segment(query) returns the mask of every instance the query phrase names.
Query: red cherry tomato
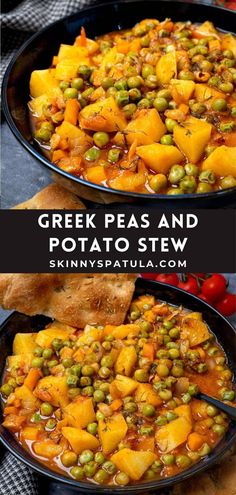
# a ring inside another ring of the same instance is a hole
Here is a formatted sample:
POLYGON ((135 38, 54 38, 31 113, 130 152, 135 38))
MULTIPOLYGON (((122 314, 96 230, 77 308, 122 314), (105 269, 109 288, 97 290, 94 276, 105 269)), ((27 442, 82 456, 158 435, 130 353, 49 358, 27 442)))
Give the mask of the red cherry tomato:
POLYGON ((195 295, 197 295, 199 292, 199 288, 197 282, 195 278, 191 276, 188 276, 186 282, 182 281, 179 282, 178 287, 186 291, 195 295))
POLYGON ((236 311, 236 295, 232 294, 233 293, 226 292, 223 298, 219 301, 217 303, 215 306, 217 310, 225 316, 229 316, 233 315, 236 311))
POLYGON ((223 275, 219 274, 213 274, 213 275, 205 280, 202 285, 202 293, 212 302, 216 302, 220 300, 224 295, 226 291, 226 281, 223 275))
POLYGON ((210 304, 211 304, 211 303, 203 293, 199 293, 201 294, 198 294, 198 297, 204 301, 210 304))
POLYGON ((156 277, 156 279, 157 281, 172 285, 177 286, 179 282, 179 279, 177 274, 176 273, 172 273, 170 274, 158 274, 156 277))
POLYGON ((141 273, 142 278, 153 280, 156 280, 157 273, 141 273))

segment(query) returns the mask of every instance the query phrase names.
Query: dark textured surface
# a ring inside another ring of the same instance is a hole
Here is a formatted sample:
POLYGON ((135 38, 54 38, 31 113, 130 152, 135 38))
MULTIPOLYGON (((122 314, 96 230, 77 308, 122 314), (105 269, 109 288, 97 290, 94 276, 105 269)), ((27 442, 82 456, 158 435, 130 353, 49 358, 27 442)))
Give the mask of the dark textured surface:
POLYGON ((1 130, 2 149, 1 152, 1 209, 7 209, 19 203, 28 199, 50 182, 48 175, 44 171, 25 150, 16 139, 13 135, 5 122, 2 123, 1 130))

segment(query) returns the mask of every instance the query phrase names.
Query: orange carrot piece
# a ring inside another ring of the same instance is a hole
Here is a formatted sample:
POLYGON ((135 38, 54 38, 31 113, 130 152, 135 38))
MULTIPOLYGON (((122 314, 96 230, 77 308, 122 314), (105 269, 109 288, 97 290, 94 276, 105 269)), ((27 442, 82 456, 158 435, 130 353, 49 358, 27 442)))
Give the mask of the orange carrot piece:
POLYGON ((190 434, 188 437, 188 445, 191 451, 196 451, 201 448, 201 447, 205 441, 205 440, 204 436, 199 434, 195 432, 191 433, 190 434))
POLYGON ((17 407, 13 406, 6 406, 4 410, 4 415, 6 415, 6 416, 10 414, 17 414, 18 412, 18 411, 17 407))
POLYGON ((55 150, 52 155, 52 162, 56 163, 59 160, 63 158, 67 157, 67 153, 65 151, 58 149, 59 150, 55 150))
POLYGON ((154 345, 151 343, 145 343, 143 346, 143 356, 147 358, 151 361, 155 360, 154 359, 154 345))
POLYGON ((68 122, 74 125, 78 124, 77 123, 80 106, 78 100, 74 99, 68 99, 66 103, 66 106, 64 116, 64 121, 68 122))
POLYGON ((127 54, 130 50, 130 45, 129 41, 125 40, 119 40, 116 46, 118 52, 120 53, 127 54))
POLYGON ((116 411, 122 407, 122 400, 120 399, 115 399, 110 405, 111 409, 114 411, 116 411))
POLYGON ((42 376, 42 372, 39 369, 35 368, 31 368, 27 376, 24 381, 24 385, 32 391, 33 391, 38 381, 42 376))

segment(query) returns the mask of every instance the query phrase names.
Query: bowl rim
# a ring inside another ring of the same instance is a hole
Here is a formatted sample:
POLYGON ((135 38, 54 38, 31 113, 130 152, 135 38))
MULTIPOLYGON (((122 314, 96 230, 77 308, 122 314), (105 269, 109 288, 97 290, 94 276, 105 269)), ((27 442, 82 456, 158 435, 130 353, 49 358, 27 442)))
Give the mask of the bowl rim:
MULTIPOLYGON (((36 40, 41 37, 44 32, 49 31, 53 27, 61 23, 68 22, 78 17, 79 18, 87 13, 94 10, 98 10, 105 7, 123 4, 127 4, 144 3, 144 0, 119 0, 116 2, 112 1, 107 3, 101 3, 79 10, 78 12, 60 19, 41 29, 35 33, 27 40, 23 44, 17 51, 12 58, 9 63, 3 77, 2 90, 2 106, 6 121, 11 131, 23 147, 38 161, 48 169, 60 175, 64 178, 81 185, 81 186, 88 187, 105 194, 109 194, 117 196, 121 196, 128 199, 133 198, 137 200, 148 200, 153 201, 157 200, 168 201, 174 201, 177 203, 187 198, 200 201, 205 198, 222 198, 230 195, 236 192, 236 186, 226 189, 198 194, 197 193, 173 195, 140 193, 115 189, 101 185, 96 184, 74 175, 61 169, 55 164, 51 162, 33 146, 30 142, 26 140, 18 129, 13 118, 8 105, 8 99, 7 95, 8 91, 9 78, 12 70, 17 60, 30 45, 36 40)), ((228 12, 236 16, 236 12, 225 7, 209 5, 204 3, 196 3, 195 6, 210 8, 217 11, 228 12)), ((192 5, 191 0, 175 0, 175 3, 179 3, 192 5)), ((173 2, 173 0, 157 0, 163 3, 168 3, 173 2)), ((156 0, 149 0, 151 2, 155 4, 156 0)))
MULTIPOLYGON (((112 492, 125 495, 126 491, 134 495, 145 490, 153 491, 166 488, 191 477, 213 466, 230 448, 234 443, 236 439, 236 428, 225 446, 221 448, 219 452, 212 451, 206 458, 204 458, 186 470, 174 476, 160 480, 155 480, 121 487, 113 485, 99 485, 88 482, 80 482, 62 475, 49 469, 31 456, 16 440, 13 435, 11 438, 16 446, 16 449, 6 437, 6 431, 0 424, 0 440, 7 449, 19 460, 38 473, 58 482, 78 488, 82 493, 86 490, 94 493, 111 495, 112 492)), ((160 289, 164 291, 169 289, 188 297, 190 303, 194 301, 214 313, 219 319, 224 321, 236 335, 236 330, 229 320, 212 306, 195 295, 189 293, 175 286, 157 281, 142 279, 140 276, 136 281, 134 294, 139 288, 143 288, 148 291, 149 289, 153 291, 160 289)), ((11 320, 13 316, 19 314, 16 310, 8 316, 3 322, 0 327, 0 332, 5 325, 11 320)), ((224 439, 224 436, 221 441, 216 445, 220 446, 224 439)))

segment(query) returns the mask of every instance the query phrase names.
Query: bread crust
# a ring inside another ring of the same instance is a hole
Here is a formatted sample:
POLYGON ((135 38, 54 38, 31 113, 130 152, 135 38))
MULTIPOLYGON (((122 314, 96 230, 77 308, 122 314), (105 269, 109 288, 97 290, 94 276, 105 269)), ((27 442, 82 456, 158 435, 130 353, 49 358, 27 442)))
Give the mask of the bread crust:
POLYGON ((0 274, 0 303, 3 308, 10 310, 14 309, 22 313, 29 315, 43 314, 66 324, 80 328, 82 328, 87 324, 110 325, 118 325, 122 324, 124 320, 132 299, 136 274, 0 274))
POLYGON ((13 207, 12 209, 63 209, 74 210, 85 209, 85 206, 81 200, 73 193, 64 188, 58 184, 52 183, 46 187, 41 190, 30 199, 13 207))

